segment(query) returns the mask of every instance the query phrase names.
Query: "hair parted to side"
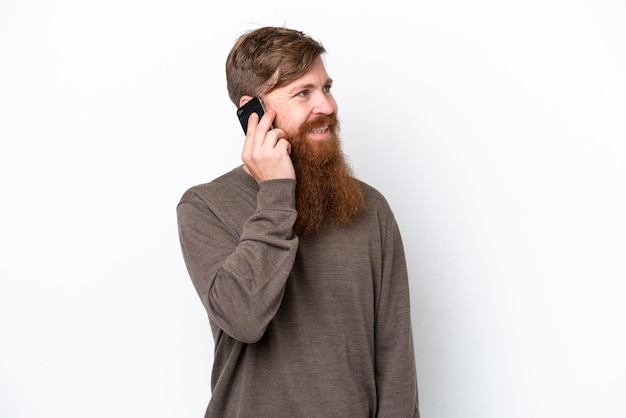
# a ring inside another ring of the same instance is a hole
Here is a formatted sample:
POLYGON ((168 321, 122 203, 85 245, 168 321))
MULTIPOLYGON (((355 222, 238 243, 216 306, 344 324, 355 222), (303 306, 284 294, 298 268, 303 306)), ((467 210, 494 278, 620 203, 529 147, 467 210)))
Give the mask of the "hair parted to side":
POLYGON ((260 96, 286 84, 298 78, 307 71, 315 60, 326 52, 322 44, 302 32, 282 27, 262 27, 245 33, 237 39, 226 60, 226 73, 228 94, 232 102, 237 106, 241 97, 245 95, 254 96, 260 96))

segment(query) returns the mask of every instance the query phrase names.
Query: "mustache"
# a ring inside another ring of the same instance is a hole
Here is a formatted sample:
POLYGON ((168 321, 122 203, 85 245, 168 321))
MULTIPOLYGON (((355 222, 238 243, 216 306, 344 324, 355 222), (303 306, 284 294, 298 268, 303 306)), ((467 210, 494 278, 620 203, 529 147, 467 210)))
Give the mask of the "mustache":
POLYGON ((338 118, 336 114, 329 115, 321 115, 312 120, 306 122, 301 126, 300 131, 305 133, 314 129, 316 129, 324 126, 328 126, 331 131, 335 131, 338 125, 338 118))

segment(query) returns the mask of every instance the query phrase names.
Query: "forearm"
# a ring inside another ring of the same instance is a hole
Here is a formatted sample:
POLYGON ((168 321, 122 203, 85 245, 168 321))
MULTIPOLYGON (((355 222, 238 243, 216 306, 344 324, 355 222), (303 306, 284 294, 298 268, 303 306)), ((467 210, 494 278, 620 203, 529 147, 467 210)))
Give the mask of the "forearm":
POLYGON ((233 338, 245 342, 255 342, 261 337, 280 305, 286 281, 291 271, 297 250, 298 240, 291 230, 296 217, 292 196, 294 185, 284 180, 260 185, 256 210, 244 223, 239 236, 223 220, 219 210, 203 207, 203 203, 191 200, 180 205, 178 209, 179 227, 182 248, 190 275, 211 320, 233 338))

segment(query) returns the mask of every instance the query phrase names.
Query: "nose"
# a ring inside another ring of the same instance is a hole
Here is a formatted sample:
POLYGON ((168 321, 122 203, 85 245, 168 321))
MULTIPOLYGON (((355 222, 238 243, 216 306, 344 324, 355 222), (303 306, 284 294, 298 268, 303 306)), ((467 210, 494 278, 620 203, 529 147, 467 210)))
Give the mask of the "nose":
POLYGON ((337 105, 335 100, 333 96, 329 94, 320 94, 314 106, 313 113, 318 114, 330 115, 337 112, 337 105))

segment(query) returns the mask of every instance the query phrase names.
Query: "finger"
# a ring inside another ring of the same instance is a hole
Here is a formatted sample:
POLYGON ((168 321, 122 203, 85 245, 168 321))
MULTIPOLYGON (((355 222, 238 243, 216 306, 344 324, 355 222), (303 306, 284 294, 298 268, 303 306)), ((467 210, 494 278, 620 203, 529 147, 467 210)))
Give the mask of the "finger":
POLYGON ((259 120, 257 113, 253 113, 248 117, 248 122, 246 134, 244 142, 243 151, 244 154, 249 154, 254 149, 257 142, 255 133, 256 133, 259 120))
POLYGON ((276 112, 268 109, 258 123, 259 129, 262 129, 267 132, 268 131, 272 129, 273 123, 276 116, 276 112))
POLYGON ((289 155, 291 154, 291 143, 285 138, 281 138, 277 140, 276 148, 279 149, 284 149, 288 156, 289 155))
MULTIPOLYGON (((281 129, 277 128, 273 128, 266 132, 264 138, 263 142, 258 146, 268 149, 274 148, 278 142, 282 138, 287 139, 286 133, 281 129)), ((256 130, 261 131, 261 126, 260 123, 256 130)))

